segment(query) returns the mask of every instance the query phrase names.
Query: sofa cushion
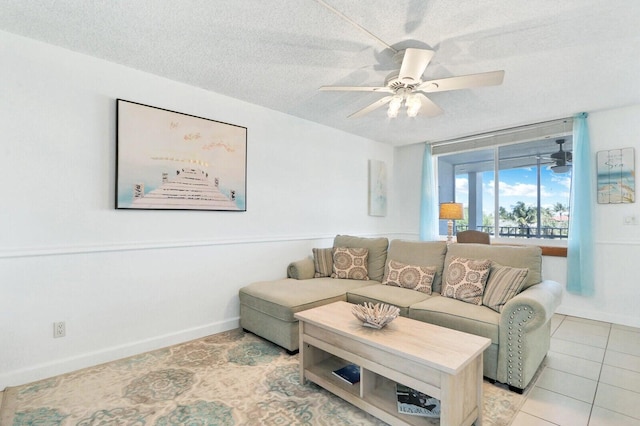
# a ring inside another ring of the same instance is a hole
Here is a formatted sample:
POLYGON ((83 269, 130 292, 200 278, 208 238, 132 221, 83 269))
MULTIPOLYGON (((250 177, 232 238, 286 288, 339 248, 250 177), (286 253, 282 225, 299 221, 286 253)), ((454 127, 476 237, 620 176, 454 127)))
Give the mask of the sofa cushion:
POLYGON ((433 281, 436 271, 436 267, 427 267, 407 264, 393 260, 388 260, 385 271, 385 275, 382 284, 410 289, 422 292, 427 294, 431 294, 433 281))
POLYGON ((402 288, 380 284, 375 284, 369 286, 352 289, 347 292, 347 301, 351 303, 360 304, 365 302, 378 303, 384 303, 396 306, 400 309, 400 315, 404 316, 408 316, 409 306, 431 297, 424 293, 402 288))
POLYGON ((312 250, 314 261, 314 267, 315 271, 314 276, 315 278, 326 277, 330 277, 333 271, 333 248, 313 248, 312 250))
POLYGON ((387 238, 382 237, 378 238, 368 238, 343 235, 337 235, 334 240, 333 247, 344 247, 365 248, 369 250, 368 259, 368 275, 370 279, 380 282, 382 281, 384 273, 384 269, 387 257, 387 250, 389 242, 387 238))
POLYGON ((390 242, 387 258, 407 264, 428 267, 436 267, 436 272, 432 286, 432 291, 441 292, 441 286, 444 260, 447 250, 447 244, 443 241, 408 241, 395 239, 390 242))
POLYGON ((499 328, 500 314, 482 305, 475 305, 442 296, 435 293, 426 300, 411 305, 409 311, 409 317, 418 320, 472 334, 488 338, 495 344, 499 344, 499 328))
POLYGON ((336 247, 333 251, 333 271, 332 278, 345 279, 369 280, 368 273, 368 265, 367 261, 368 255, 368 249, 364 248, 356 248, 336 247))
POLYGON ((371 281, 325 278, 316 278, 307 280, 283 279, 279 280, 255 282, 240 289, 239 294, 240 303, 249 306, 253 309, 288 322, 297 321, 293 315, 297 312, 337 301, 346 301, 346 291, 368 285, 371 281))
POLYGON ((491 260, 481 260, 456 257, 451 260, 446 270, 442 295, 448 297, 477 305, 481 305, 485 285, 490 272, 491 264, 491 260))
POLYGON ((540 246, 520 246, 472 244, 456 243, 452 243, 448 247, 444 264, 445 270, 454 257, 461 257, 473 259, 489 259, 501 265, 519 268, 525 268, 529 269, 527 276, 522 289, 523 290, 542 281, 542 258, 540 246))
POLYGON ((519 293, 526 278, 528 272, 528 268, 514 268, 493 263, 491 267, 491 271, 483 295, 482 304, 500 313, 504 305, 513 297, 519 293))

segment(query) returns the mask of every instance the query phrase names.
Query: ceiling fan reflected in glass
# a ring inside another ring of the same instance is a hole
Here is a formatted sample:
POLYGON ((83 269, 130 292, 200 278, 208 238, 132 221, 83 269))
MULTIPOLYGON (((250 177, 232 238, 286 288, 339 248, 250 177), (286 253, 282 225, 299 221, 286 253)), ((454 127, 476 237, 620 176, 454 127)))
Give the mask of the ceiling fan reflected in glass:
POLYGON ((559 151, 554 153, 550 155, 550 158, 556 163, 549 168, 555 173, 565 173, 571 170, 572 166, 572 153, 569 151, 563 151, 563 144, 565 143, 565 139, 559 139, 555 141, 559 146, 559 151))
POLYGON ((318 90, 325 91, 355 91, 388 93, 388 95, 350 115, 349 118, 356 118, 361 117, 376 109, 388 104, 387 114, 389 118, 395 118, 404 104, 408 117, 416 117, 419 113, 426 116, 435 116, 440 114, 444 111, 424 94, 503 84, 504 71, 496 71, 453 77, 423 81, 422 76, 435 52, 427 49, 408 48, 397 53, 393 58, 401 64, 400 69, 389 74, 386 78, 383 86, 368 87, 364 86, 323 86, 318 90))

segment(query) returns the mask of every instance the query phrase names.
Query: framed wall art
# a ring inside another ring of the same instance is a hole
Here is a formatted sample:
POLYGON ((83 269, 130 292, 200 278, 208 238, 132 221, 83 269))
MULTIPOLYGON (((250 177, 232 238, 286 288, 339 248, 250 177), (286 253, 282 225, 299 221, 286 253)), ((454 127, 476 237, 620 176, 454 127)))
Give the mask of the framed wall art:
POLYGON ((635 202, 635 153, 634 148, 625 148, 621 149, 599 151, 597 154, 597 202, 601 204, 610 204, 631 203, 635 202))
POLYGON ((383 161, 373 160, 369 160, 369 189, 368 193, 369 209, 369 216, 386 216, 387 210, 387 176, 386 165, 383 161))
POLYGON ((247 128, 124 100, 117 99, 117 156, 116 209, 206 210, 225 211, 246 211, 247 128))

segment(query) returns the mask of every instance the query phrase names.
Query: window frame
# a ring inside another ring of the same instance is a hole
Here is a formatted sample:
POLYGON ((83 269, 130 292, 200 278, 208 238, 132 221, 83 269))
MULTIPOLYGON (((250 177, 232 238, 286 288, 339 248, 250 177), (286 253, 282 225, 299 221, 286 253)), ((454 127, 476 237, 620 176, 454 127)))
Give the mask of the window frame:
MULTIPOLYGON (((449 188, 452 199, 443 199, 440 183, 439 157, 488 149, 493 149, 493 159, 494 193, 493 220, 494 233, 500 229, 500 218, 499 214, 500 204, 500 147, 544 140, 552 140, 569 137, 573 134, 572 118, 564 118, 557 120, 480 134, 457 139, 444 141, 431 144, 432 155, 435 162, 436 180, 438 187, 438 198, 440 203, 445 202, 455 201, 455 188, 456 174, 455 165, 452 166, 452 177, 453 187, 449 188)), ((552 256, 566 256, 567 237, 555 238, 548 238, 540 237, 542 225, 541 184, 541 173, 543 165, 538 159, 537 164, 530 167, 536 167, 536 187, 537 194, 536 211, 537 215, 536 226, 536 237, 500 237, 500 235, 492 235, 492 241, 496 243, 544 246, 552 256)), ((442 221, 440 221, 439 233, 442 237, 442 221)))

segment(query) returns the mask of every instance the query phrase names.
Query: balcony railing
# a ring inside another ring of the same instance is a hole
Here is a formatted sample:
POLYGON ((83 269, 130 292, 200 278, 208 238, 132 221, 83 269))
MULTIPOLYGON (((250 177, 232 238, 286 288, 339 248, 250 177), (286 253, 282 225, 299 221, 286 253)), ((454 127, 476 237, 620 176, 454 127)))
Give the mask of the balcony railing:
MULTIPOLYGON (((498 228, 498 237, 513 238, 532 238, 555 239, 568 239, 568 227, 550 227, 546 226, 540 227, 540 234, 537 233, 537 227, 502 226, 498 228)), ((478 226, 474 229, 494 235, 494 226, 478 226)), ((469 227, 465 225, 456 226, 456 232, 469 229, 469 227)))

